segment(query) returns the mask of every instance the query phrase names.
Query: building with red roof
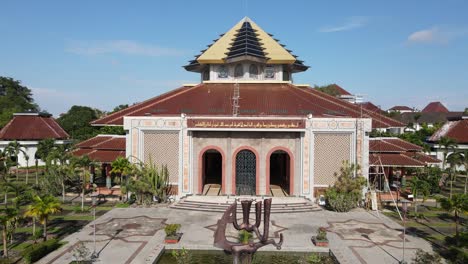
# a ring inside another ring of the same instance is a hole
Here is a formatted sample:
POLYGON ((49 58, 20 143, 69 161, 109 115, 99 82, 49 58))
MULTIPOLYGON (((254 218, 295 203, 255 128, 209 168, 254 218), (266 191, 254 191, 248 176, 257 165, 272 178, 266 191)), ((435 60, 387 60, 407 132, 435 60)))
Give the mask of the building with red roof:
POLYGON ((393 106, 392 108, 388 109, 388 112, 397 112, 401 113, 414 112, 414 109, 407 106, 393 106))
POLYGON ((382 138, 371 138, 369 141, 369 182, 378 189, 384 191, 384 181, 386 176, 389 180, 390 186, 399 186, 401 181, 401 177, 405 176, 407 168, 419 168, 427 166, 438 166, 441 164, 441 160, 425 154, 422 147, 395 137, 386 137, 382 138))
MULTIPOLYGON (((468 116, 463 116, 456 120, 452 120, 448 121, 429 138, 428 141, 432 149, 432 154, 436 156, 440 159, 443 159, 444 147, 439 144, 440 139, 444 137, 452 139, 456 142, 457 146, 456 146, 455 150, 468 150, 468 116)), ((448 156, 452 154, 454 150, 449 150, 448 156)), ((465 166, 460 166, 459 169, 463 170, 465 166)))
POLYGON ((431 102, 420 112, 427 113, 448 113, 449 111, 442 103, 437 101, 438 102, 431 102))
MULTIPOLYGON (((19 154, 18 160, 19 166, 24 167, 34 163, 38 142, 45 139, 54 139, 56 144, 63 144, 69 142, 69 136, 51 116, 37 113, 16 113, 13 117, 0 131, 0 149, 4 150, 7 145, 11 142, 16 141, 21 144, 22 147, 28 158, 22 153, 19 154)), ((44 165, 43 161, 39 160, 37 164, 44 165)))
POLYGON ((339 172, 343 161, 359 164, 367 177, 369 157, 368 134, 372 128, 388 129, 405 127, 402 123, 379 113, 319 91, 307 85, 297 85, 292 81, 295 73, 305 71, 309 68, 286 48, 247 17, 228 31, 186 65, 184 69, 200 74, 200 84, 186 85, 91 122, 96 126, 122 126, 126 132, 126 155, 132 162, 143 161, 167 166, 171 183, 177 191, 177 198, 189 195, 235 195, 300 196, 313 199, 319 189, 328 187, 335 182, 334 173, 339 172))

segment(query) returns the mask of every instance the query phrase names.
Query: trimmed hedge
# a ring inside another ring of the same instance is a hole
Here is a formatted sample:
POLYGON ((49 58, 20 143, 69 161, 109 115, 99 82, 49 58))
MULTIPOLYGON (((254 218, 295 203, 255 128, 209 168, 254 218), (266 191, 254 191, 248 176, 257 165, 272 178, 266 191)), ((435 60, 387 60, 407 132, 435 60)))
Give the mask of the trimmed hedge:
POLYGON ((36 244, 33 244, 25 250, 23 251, 22 255, 25 262, 29 264, 29 263, 33 263, 39 260, 43 257, 47 255, 49 253, 60 247, 61 245, 57 239, 51 239, 44 242, 36 244))

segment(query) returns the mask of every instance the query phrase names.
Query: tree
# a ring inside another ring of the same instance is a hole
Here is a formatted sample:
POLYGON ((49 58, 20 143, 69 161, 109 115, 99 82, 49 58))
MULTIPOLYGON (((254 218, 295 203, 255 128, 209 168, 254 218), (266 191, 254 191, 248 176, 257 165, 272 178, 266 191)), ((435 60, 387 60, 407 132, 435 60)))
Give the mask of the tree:
POLYGON ((14 113, 23 112, 34 112, 39 111, 39 107, 34 102, 31 91, 30 89, 26 87, 21 85, 20 81, 8 77, 4 77, 0 76, 0 128, 2 128, 12 117, 14 113))
MULTIPOLYGON (((15 160, 14 161, 16 168, 16 179, 18 182, 18 177, 19 155, 20 153, 24 155, 26 158, 27 154, 23 149, 22 150, 23 147, 20 143, 15 140, 15 141, 10 142, 5 149, 5 150, 10 157, 11 160, 15 160)), ((26 150, 26 147, 23 148, 25 148, 26 150)))
POLYGON ((453 152, 457 147, 457 144, 455 140, 451 138, 447 137, 441 137, 438 142, 439 146, 442 150, 443 154, 443 160, 442 169, 445 169, 447 158, 449 152, 453 152))
POLYGON ((127 178, 130 172, 131 174, 132 169, 133 169, 132 165, 128 159, 122 157, 118 157, 117 159, 112 162, 111 166, 112 168, 110 172, 116 174, 120 176, 120 180, 121 192, 122 194, 127 191, 127 187, 125 183, 124 182, 123 177, 127 178))
POLYGON ((44 162, 46 162, 47 157, 50 152, 54 149, 55 145, 55 143, 54 139, 50 138, 46 139, 44 139, 38 142, 36 154, 35 152, 35 159, 39 159, 43 161, 44 162))
POLYGON ((428 182, 416 176, 415 176, 411 179, 410 183, 411 191, 413 195, 414 205, 415 209, 415 213, 417 213, 417 200, 418 196, 422 195, 423 199, 424 202, 430 193, 430 186, 428 182))
POLYGON ((66 181, 74 175, 76 163, 74 162, 69 162, 72 158, 72 153, 73 145, 69 144, 63 144, 61 145, 56 145, 52 150, 47 157, 46 165, 48 163, 46 173, 57 182, 60 184, 61 188, 62 197, 62 201, 65 202, 65 195, 66 181))
POLYGON ((468 150, 464 150, 464 151, 460 153, 460 160, 461 162, 464 166, 466 175, 465 176, 464 194, 467 194, 467 190, 468 176, 468 150))
POLYGON ((89 168, 93 163, 86 154, 85 156, 78 157, 74 157, 73 161, 71 162, 75 164, 74 168, 75 167, 78 173, 79 181, 80 183, 78 184, 79 190, 81 194, 81 211, 84 211, 84 199, 85 195, 86 185, 89 180, 90 176, 90 174, 88 170, 89 168))
POLYGON ((315 85, 314 88, 315 89, 319 91, 327 94, 333 96, 337 96, 341 95, 341 93, 336 84, 330 84, 326 85, 320 86, 315 85))
POLYGON ((454 214, 455 219, 456 231, 456 236, 460 235, 459 234, 459 229, 458 229, 460 222, 460 215, 466 213, 468 210, 468 195, 464 194, 454 194, 453 197, 446 199, 448 198, 443 198, 440 200, 441 204, 441 207, 449 212, 454 214))
POLYGON ((99 132, 99 128, 91 126, 90 122, 97 119, 102 111, 85 106, 75 106, 77 105, 71 107, 69 111, 61 116, 57 120, 58 122, 66 132, 70 135, 72 139, 81 140, 85 140, 92 137, 96 136, 99 132))
POLYGON ((2 227, 3 248, 3 256, 7 258, 8 256, 8 234, 10 226, 13 222, 16 222, 18 216, 18 212, 17 209, 11 208, 5 208, 0 210, 0 224, 2 227))
POLYGON ((460 152, 454 152, 449 156, 447 157, 447 161, 450 167, 449 166, 450 184, 450 198, 452 197, 453 183, 456 179, 456 167, 463 164, 463 157, 460 152))
POLYGON ((29 217, 32 217, 39 220, 40 223, 43 224, 43 231, 44 241, 48 240, 47 239, 47 226, 50 215, 58 213, 62 210, 61 204, 54 196, 48 195, 41 197, 36 195, 33 200, 33 203, 27 207, 25 214, 29 217))
POLYGON ((358 204, 362 197, 362 190, 366 183, 366 179, 358 174, 356 176, 356 172, 359 171, 359 166, 351 164, 347 161, 345 161, 340 169, 340 173, 335 173, 336 180, 333 186, 327 189, 325 195, 328 207, 335 211, 342 212, 346 212, 358 206, 358 204))
POLYGON ((413 259, 413 263, 416 264, 443 264, 441 256, 436 253, 431 254, 420 249, 417 249, 415 256, 413 259))

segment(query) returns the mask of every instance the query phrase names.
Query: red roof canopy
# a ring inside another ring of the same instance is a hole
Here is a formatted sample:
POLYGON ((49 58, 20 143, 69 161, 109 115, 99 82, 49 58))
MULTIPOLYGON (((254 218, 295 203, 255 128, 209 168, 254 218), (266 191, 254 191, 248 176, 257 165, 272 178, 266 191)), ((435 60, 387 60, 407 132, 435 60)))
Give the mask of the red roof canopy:
POLYGON ((95 137, 82 142, 76 145, 77 149, 72 153, 76 156, 80 156, 87 155, 91 159, 100 162, 104 162, 108 163, 112 162, 119 157, 125 157, 125 152, 126 142, 125 136, 109 135, 99 135, 95 137))
POLYGON ((425 113, 436 112, 444 113, 448 113, 450 111, 440 102, 432 102, 428 104, 421 112, 425 113))
POLYGON ((437 131, 429 138, 429 141, 435 142, 439 141, 441 137, 446 137, 454 139, 457 143, 468 143, 468 119, 460 119, 462 120, 453 121, 449 121, 446 123, 437 131))
POLYGON ((41 140, 50 138, 55 139, 68 139, 69 136, 52 117, 40 115, 36 113, 29 113, 23 114, 15 114, 13 118, 0 132, 0 140, 41 140))
MULTIPOLYGON (((342 100, 308 87, 304 88, 284 83, 240 83, 239 87, 240 95, 239 106, 239 116, 259 116, 263 117, 270 116, 286 117, 291 116, 305 116, 310 113, 315 117, 351 117, 356 118, 361 117, 361 107, 342 100)), ((135 105, 92 122, 93 125, 123 125, 123 116, 177 116, 184 113, 190 116, 232 116, 232 100, 235 83, 203 83, 193 87, 182 87, 135 105)), ((366 109, 362 109, 362 118, 372 118, 373 128, 404 127, 403 123, 366 109)))

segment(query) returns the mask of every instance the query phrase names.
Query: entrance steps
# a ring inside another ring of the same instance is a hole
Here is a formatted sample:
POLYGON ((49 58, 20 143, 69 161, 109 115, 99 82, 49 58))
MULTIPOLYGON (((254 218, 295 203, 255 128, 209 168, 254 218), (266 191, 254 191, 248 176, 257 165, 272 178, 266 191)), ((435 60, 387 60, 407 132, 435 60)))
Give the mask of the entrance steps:
MULTIPOLYGON (((236 200, 238 201, 237 212, 240 216, 242 212, 240 201, 253 199, 254 201, 251 208, 251 213, 255 212, 255 207, 254 205, 255 201, 262 201, 262 197, 234 196, 190 196, 183 198, 169 207, 176 209, 211 212, 224 212, 236 200)), ((323 210, 318 206, 305 198, 295 197, 273 197, 271 209, 271 213, 298 213, 319 211, 323 210)))

